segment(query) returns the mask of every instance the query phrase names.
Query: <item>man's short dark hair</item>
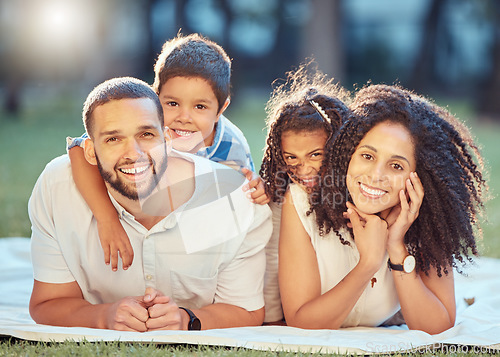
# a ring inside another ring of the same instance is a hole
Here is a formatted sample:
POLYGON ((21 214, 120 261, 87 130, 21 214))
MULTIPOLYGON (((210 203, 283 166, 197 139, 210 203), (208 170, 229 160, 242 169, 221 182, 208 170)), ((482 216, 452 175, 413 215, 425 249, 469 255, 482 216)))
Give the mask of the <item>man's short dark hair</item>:
POLYGON ((158 95, 162 87, 169 79, 176 77, 198 77, 207 81, 210 85, 218 101, 218 111, 220 111, 230 94, 231 60, 221 46, 210 40, 197 34, 193 34, 186 36, 179 35, 175 38, 170 40, 165 43, 155 65, 155 79, 153 84, 153 88, 158 95))
POLYGON ((94 110, 99 106, 114 100, 148 98, 152 100, 157 108, 158 118, 162 127, 164 126, 163 111, 161 104, 157 95, 147 83, 136 78, 130 77, 119 77, 105 81, 94 88, 88 95, 83 107, 82 115, 86 131, 89 137, 93 138, 93 129, 94 124, 93 115, 94 110))

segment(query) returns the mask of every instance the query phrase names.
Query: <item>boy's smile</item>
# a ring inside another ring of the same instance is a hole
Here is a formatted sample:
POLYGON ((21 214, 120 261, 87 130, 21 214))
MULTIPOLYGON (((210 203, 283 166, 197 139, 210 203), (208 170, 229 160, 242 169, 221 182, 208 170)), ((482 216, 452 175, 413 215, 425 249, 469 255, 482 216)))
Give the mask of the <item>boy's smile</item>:
POLYGON ((213 90, 208 81, 198 77, 173 77, 166 81, 160 90, 159 97, 163 107, 164 112, 165 124, 168 127, 173 140, 173 148, 181 151, 195 153, 201 148, 211 146, 215 135, 215 126, 224 109, 218 112, 218 102, 213 90))

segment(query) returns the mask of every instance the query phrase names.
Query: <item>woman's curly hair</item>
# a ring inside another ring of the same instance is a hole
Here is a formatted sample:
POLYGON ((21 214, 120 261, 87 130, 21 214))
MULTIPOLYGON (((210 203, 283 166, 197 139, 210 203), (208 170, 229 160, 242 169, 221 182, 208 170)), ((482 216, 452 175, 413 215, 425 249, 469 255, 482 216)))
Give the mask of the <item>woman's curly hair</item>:
POLYGON ((424 98, 398 86, 378 85, 371 85, 362 89, 357 93, 351 106, 354 117, 340 128, 336 137, 327 143, 321 181, 315 189, 315 193, 319 198, 315 199, 311 208, 315 213, 322 236, 332 230, 339 236, 338 230, 346 224, 342 214, 346 209, 346 201, 350 200, 345 178, 351 158, 361 140, 375 125, 388 121, 401 124, 411 133, 415 147, 416 171, 422 183, 425 193, 418 217, 406 234, 404 240, 410 254, 415 256, 418 270, 427 274, 432 266, 436 269, 438 276, 449 273, 448 267, 457 267, 457 261, 463 264, 471 260, 471 255, 478 255, 475 234, 482 234, 479 223, 483 210, 487 185, 483 177, 484 164, 478 149, 467 128, 446 110, 424 98))
POLYGON ((296 71, 287 72, 287 81, 276 86, 266 107, 267 117, 267 127, 268 131, 262 164, 259 173, 265 185, 266 194, 270 197, 271 201, 281 203, 290 182, 290 169, 285 162, 282 153, 282 134, 287 131, 298 132, 311 132, 324 129, 328 136, 332 135, 350 115, 350 111, 344 101, 348 100, 349 93, 316 69, 310 70, 311 63, 301 65, 296 71), (329 123, 313 105, 312 101, 318 104, 329 118, 329 123))

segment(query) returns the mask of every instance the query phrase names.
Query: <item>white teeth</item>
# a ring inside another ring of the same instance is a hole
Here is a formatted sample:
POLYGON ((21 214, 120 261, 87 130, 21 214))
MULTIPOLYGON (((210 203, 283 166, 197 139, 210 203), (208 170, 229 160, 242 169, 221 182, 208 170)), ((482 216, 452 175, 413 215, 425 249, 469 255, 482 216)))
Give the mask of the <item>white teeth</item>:
POLYGON ((384 195, 387 192, 382 190, 370 188, 368 187, 362 183, 360 183, 360 185, 361 189, 371 195, 380 196, 384 195))
POLYGON ((143 166, 141 167, 126 169, 125 168, 119 169, 123 172, 127 174, 139 174, 145 171, 148 167, 149 166, 143 166))
POLYGON ((194 132, 185 130, 179 130, 175 129, 174 131, 175 131, 177 135, 182 136, 188 136, 192 134, 194 132))

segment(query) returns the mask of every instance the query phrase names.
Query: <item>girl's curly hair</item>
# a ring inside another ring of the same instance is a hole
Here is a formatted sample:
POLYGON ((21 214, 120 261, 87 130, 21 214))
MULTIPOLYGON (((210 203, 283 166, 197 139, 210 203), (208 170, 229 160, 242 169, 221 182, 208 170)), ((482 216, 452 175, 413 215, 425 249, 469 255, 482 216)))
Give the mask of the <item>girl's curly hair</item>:
POLYGON ((324 129, 328 136, 332 135, 350 115, 350 111, 344 102, 349 98, 349 93, 316 69, 310 69, 311 62, 300 66, 296 71, 287 72, 287 81, 276 86, 266 107, 267 117, 267 127, 268 131, 262 164, 259 173, 265 185, 266 194, 270 197, 271 201, 281 203, 290 182, 289 169, 283 158, 281 138, 283 133, 288 131, 297 132, 311 132, 324 129), (312 102, 318 103, 330 120, 326 120, 312 102))
POLYGON ((448 267, 457 267, 457 261, 463 264, 471 260, 471 255, 478 255, 475 234, 482 234, 479 224, 484 206, 484 197, 488 186, 483 177, 484 164, 478 148, 466 127, 446 110, 424 98, 398 86, 378 85, 371 85, 362 89, 357 93, 351 106, 354 116, 340 128, 336 137, 327 142, 321 181, 313 192, 320 198, 313 201, 311 208, 316 214, 317 222, 322 236, 332 230, 338 234, 338 230, 346 225, 342 213, 346 211, 346 201, 350 200, 345 180, 350 159, 358 145, 369 130, 379 123, 388 121, 401 124, 411 133, 415 147, 416 171, 422 183, 425 193, 418 217, 406 234, 404 240, 410 254, 414 255, 417 261, 417 269, 428 274, 431 267, 436 268, 438 276, 449 273, 448 267))

